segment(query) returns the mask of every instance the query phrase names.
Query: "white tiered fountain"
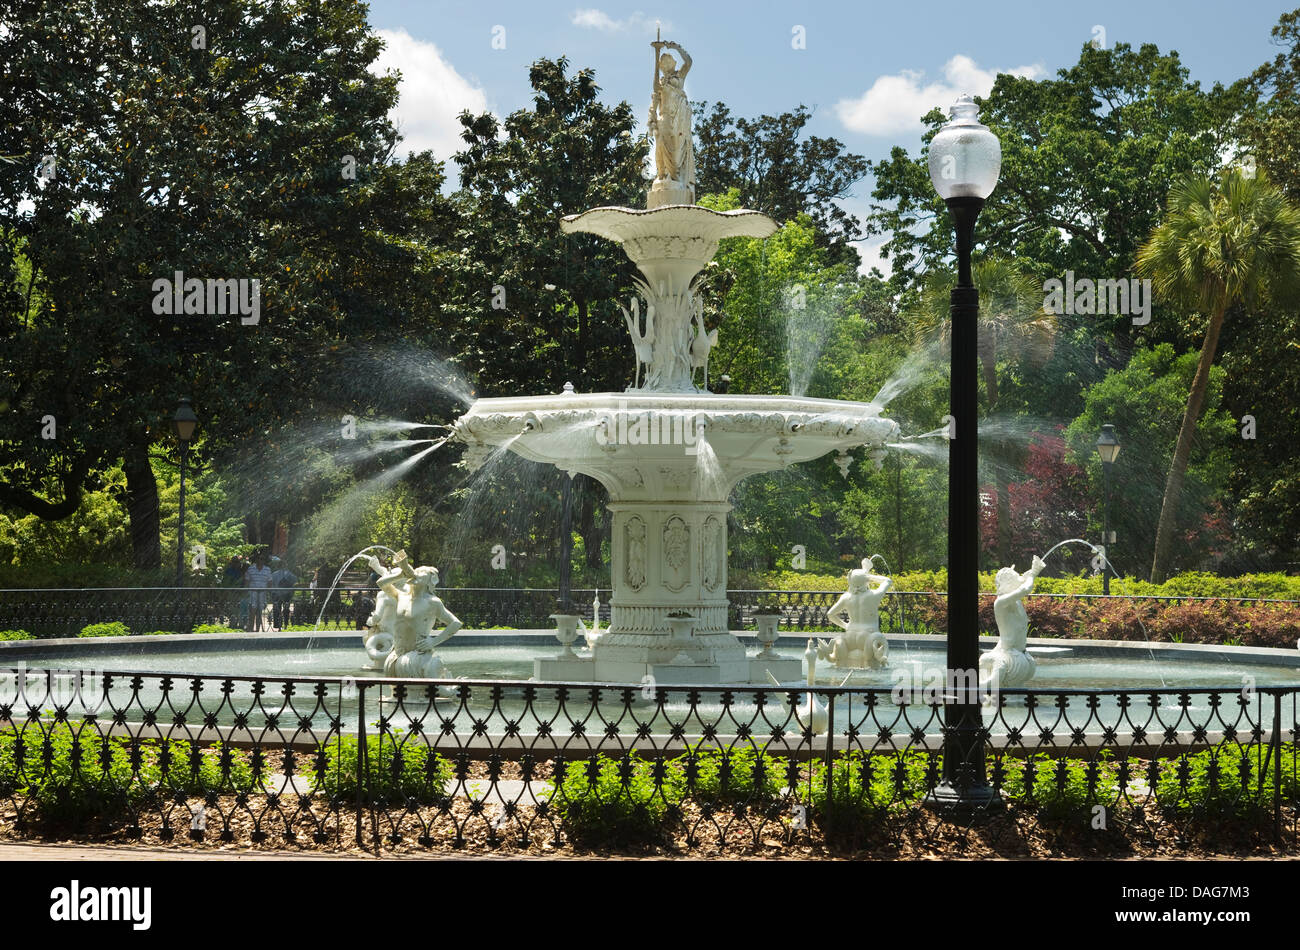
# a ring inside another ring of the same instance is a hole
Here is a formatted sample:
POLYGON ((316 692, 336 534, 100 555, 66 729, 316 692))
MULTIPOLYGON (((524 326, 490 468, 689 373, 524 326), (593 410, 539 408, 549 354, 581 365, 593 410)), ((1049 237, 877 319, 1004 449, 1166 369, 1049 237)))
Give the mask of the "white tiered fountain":
POLYGON ((640 271, 639 298, 624 315, 637 353, 639 383, 623 393, 576 394, 479 399, 455 424, 454 437, 467 445, 466 462, 474 468, 502 445, 522 457, 595 478, 608 491, 612 515, 611 624, 586 658, 571 654, 535 661, 538 680, 678 684, 761 683, 802 679, 801 661, 768 655, 750 657, 727 625, 727 519, 729 491, 744 477, 861 446, 878 446, 897 437, 898 427, 869 404, 783 396, 713 394, 695 383, 698 373, 707 378, 708 353, 717 336, 704 330, 696 280, 726 237, 769 237, 777 228, 771 218, 752 210, 718 212, 695 205, 689 107, 680 83, 691 61, 675 43, 661 43, 651 115, 658 173, 644 210, 604 206, 562 219, 562 231, 592 233, 619 243, 640 271), (676 49, 685 62, 680 71, 663 48, 676 49))

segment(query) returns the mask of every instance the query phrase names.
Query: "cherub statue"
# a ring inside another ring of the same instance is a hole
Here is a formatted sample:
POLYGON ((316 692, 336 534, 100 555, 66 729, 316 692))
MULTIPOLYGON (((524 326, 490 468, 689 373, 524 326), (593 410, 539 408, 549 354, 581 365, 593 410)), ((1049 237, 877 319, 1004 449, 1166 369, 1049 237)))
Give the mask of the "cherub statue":
POLYGON ((835 639, 834 643, 819 640, 817 653, 820 658, 830 660, 837 668, 882 668, 888 666, 888 641, 879 629, 879 604, 893 584, 889 577, 871 572, 874 556, 862 560, 862 568, 851 571, 848 580, 848 589, 830 608, 827 615, 829 620, 846 631, 835 639))
POLYGON ((384 675, 403 677, 424 678, 436 677, 441 669, 441 662, 433 652, 434 648, 447 640, 462 628, 462 622, 451 613, 433 592, 439 581, 438 569, 428 566, 414 568, 404 559, 400 559, 391 571, 380 576, 377 582, 381 590, 397 600, 393 630, 393 646, 384 663, 384 675), (446 623, 441 632, 435 636, 432 629, 440 621, 446 623))
POLYGON ((994 649, 983 654, 980 659, 980 668, 984 678, 999 686, 1012 687, 1028 682, 1036 673, 1036 662, 1027 651, 1028 618, 1022 599, 1032 591, 1036 578, 1046 566, 1042 558, 1035 555, 1030 569, 1022 574, 1011 567, 999 569, 996 576, 997 597, 994 603, 994 611, 999 633, 998 642, 994 649))
POLYGON ((652 43, 656 53, 655 74, 648 125, 649 131, 655 140, 656 182, 670 181, 690 191, 690 203, 694 202, 696 174, 691 128, 691 108, 684 89, 684 80, 692 65, 692 59, 677 42, 657 40, 652 43), (675 50, 683 61, 680 66, 665 49, 675 50))

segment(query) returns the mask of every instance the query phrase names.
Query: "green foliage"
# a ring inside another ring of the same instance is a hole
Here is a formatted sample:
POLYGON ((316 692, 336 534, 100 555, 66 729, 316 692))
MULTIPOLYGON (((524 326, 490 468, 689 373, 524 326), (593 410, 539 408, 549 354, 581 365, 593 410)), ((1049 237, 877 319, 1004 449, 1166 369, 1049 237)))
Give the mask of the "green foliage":
MULTIPOLYGON (((1155 791, 1159 807, 1167 813, 1224 816, 1262 820, 1271 814, 1275 762, 1270 757, 1266 772, 1263 767, 1268 750, 1266 746, 1224 743, 1215 748, 1160 762, 1155 791)), ((1297 785, 1297 750, 1294 744, 1282 744, 1281 751, 1282 796, 1295 801, 1297 785)))
POLYGON ((129 636, 131 632, 125 623, 114 621, 88 624, 76 635, 80 637, 112 637, 129 636))
POLYGON ((1041 817, 1050 820, 1082 819, 1090 814, 1092 806, 1100 804, 1109 808, 1116 798, 1115 787, 1118 769, 1111 751, 1101 751, 1091 760, 1087 760, 1038 754, 1021 759, 1006 757, 999 760, 994 767, 994 777, 1000 792, 1006 800, 1035 808, 1041 817))
POLYGON ((263 792, 267 789, 268 778, 260 769, 255 770, 248 754, 221 743, 205 744, 195 741, 173 741, 161 742, 150 748, 146 766, 140 773, 146 784, 164 792, 200 796, 212 793, 240 793, 263 792))
POLYGON ((0 630, 0 642, 7 641, 13 641, 35 639, 34 635, 24 630, 0 630))
POLYGON ((900 812, 917 804, 932 782, 940 763, 939 757, 910 752, 893 755, 869 755, 856 750, 836 756, 828 769, 824 761, 817 762, 812 769, 810 801, 813 821, 832 842, 840 846, 853 844, 880 824, 892 812, 900 812))
POLYGON ((368 800, 378 803, 444 804, 447 800, 445 786, 453 775, 453 767, 445 757, 431 751, 417 732, 406 735, 399 729, 386 729, 383 733, 367 735, 365 744, 366 760, 364 770, 360 762, 361 744, 356 736, 342 735, 317 747, 317 769, 311 775, 312 791, 327 793, 339 801, 355 800, 359 782, 368 794, 368 800))
MULTIPOLYGON (((1300 600, 1300 577, 1276 572, 1226 577, 1206 572, 1187 572, 1171 577, 1160 585, 1133 578, 1112 579, 1112 595, 1300 600)), ((846 589, 849 566, 837 574, 787 571, 755 573, 735 573, 730 577, 732 589, 827 591, 842 591, 846 589)), ((1089 575, 1074 577, 1039 577, 1035 584, 1035 594, 1102 594, 1102 577, 1089 575)), ((932 571, 914 571, 893 574, 893 591, 947 591, 946 569, 932 571)), ((995 589, 995 572, 982 572, 979 577, 981 591, 992 593, 995 589)))
POLYGON ((661 843, 666 833, 668 821, 677 814, 685 791, 684 767, 680 759, 649 761, 634 753, 618 759, 598 755, 583 762, 564 763, 562 772, 557 771, 556 787, 548 802, 571 839, 580 846, 643 846, 661 843))
POLYGON ((686 782, 685 794, 697 801, 726 806, 745 805, 761 809, 775 801, 780 794, 785 770, 784 761, 747 746, 728 749, 705 749, 697 745, 687 755, 673 761, 675 765, 680 765, 686 782))
POLYGON ((78 727, 62 721, 40 728, 30 723, 20 731, 0 732, 0 795, 21 795, 34 805, 37 819, 51 828, 80 828, 96 818, 112 824, 122 820, 132 807, 156 801, 159 795, 203 796, 211 793, 260 792, 266 789, 266 776, 255 770, 247 754, 218 743, 207 745, 191 741, 142 741, 101 735, 91 723, 78 727))
POLYGON ((196 634, 204 634, 223 633, 240 632, 235 628, 220 624, 202 624, 193 628, 192 632, 196 634))
MULTIPOLYGON (((8 566, 19 569, 14 574, 29 573, 36 579, 44 575, 51 564, 81 563, 124 566, 130 563, 130 546, 126 511, 120 502, 121 493, 125 490, 125 475, 118 465, 94 476, 95 488, 88 485, 75 512, 67 518, 56 520, 45 519, 35 514, 0 511, 0 568, 8 566)), ((75 586, 88 586, 82 581, 75 586)), ((48 586, 39 582, 32 586, 48 586)))

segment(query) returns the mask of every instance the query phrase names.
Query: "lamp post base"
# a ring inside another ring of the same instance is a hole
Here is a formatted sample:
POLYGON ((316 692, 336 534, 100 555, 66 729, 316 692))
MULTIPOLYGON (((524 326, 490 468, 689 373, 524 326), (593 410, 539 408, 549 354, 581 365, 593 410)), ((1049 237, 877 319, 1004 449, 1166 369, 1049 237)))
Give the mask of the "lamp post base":
POLYGON ((967 784, 958 785, 948 781, 942 781, 924 799, 925 806, 940 813, 949 820, 969 820, 980 815, 1001 811, 1004 807, 1005 803, 995 788, 987 783, 967 784))

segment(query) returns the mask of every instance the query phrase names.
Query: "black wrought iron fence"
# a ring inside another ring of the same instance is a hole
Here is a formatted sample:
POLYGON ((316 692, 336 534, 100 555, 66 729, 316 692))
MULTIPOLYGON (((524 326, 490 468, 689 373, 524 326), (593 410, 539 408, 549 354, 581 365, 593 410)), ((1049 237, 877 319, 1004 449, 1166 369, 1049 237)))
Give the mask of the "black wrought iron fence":
POLYGON ((75 673, 46 670, 16 672, 0 683, 0 834, 83 833, 123 839, 380 848, 614 846, 649 844, 747 850, 803 843, 846 848, 898 848, 936 842, 947 848, 1020 848, 1049 834, 1101 851, 1112 841, 1178 847, 1206 838, 1294 850, 1299 844, 1297 750, 1300 687, 1113 690, 1004 690, 988 698, 980 736, 995 803, 971 812, 937 805, 934 794, 943 774, 944 690, 829 687, 808 691, 731 686, 686 688, 522 682, 213 676, 131 672, 75 673))
MULTIPOLYGON (((299 588, 257 592, 256 600, 247 590, 236 588, 180 588, 0 589, 0 630, 22 630, 39 637, 78 636, 88 625, 120 623, 131 633, 188 632, 206 627, 253 628, 253 610, 262 612, 262 629, 314 626, 319 615, 323 629, 359 629, 373 607, 374 588, 341 586, 327 599, 325 590, 299 588)), ((470 627, 551 628, 558 592, 553 589, 487 588, 444 588, 439 593, 456 615, 470 627)), ((753 628, 757 609, 771 606, 780 610, 780 628, 787 631, 831 629, 826 614, 840 593, 835 591, 729 590, 731 628, 753 628)), ((889 633, 932 633, 942 628, 947 596, 941 592, 903 592, 886 594, 880 608, 881 628, 889 633)), ((1298 604, 1289 600, 1040 594, 1030 596, 1030 603, 1047 601, 1076 606, 1081 611, 1094 604, 1127 602, 1138 606, 1204 602, 1241 604, 1298 604)), ((572 590, 571 598, 578 613, 589 615, 596 590, 572 590)), ((609 622, 608 591, 603 591, 602 622, 609 622)), ((994 633, 990 612, 985 611, 984 632, 994 633)), ((991 605, 993 594, 983 595, 991 605)))

